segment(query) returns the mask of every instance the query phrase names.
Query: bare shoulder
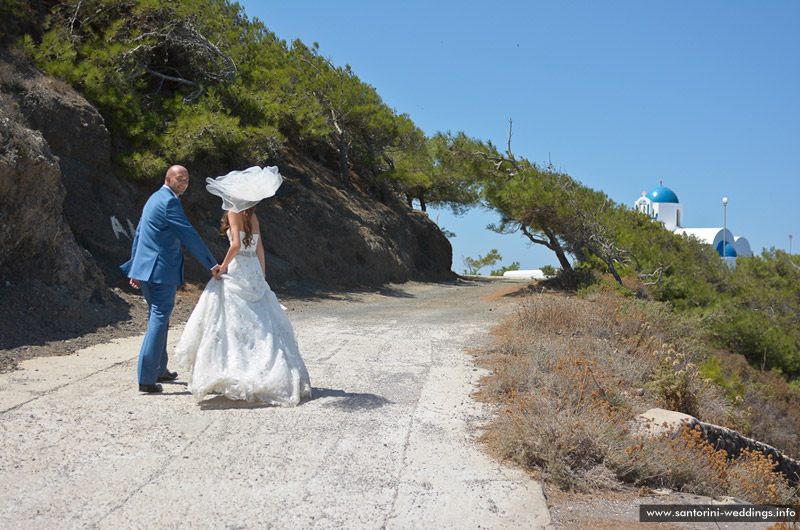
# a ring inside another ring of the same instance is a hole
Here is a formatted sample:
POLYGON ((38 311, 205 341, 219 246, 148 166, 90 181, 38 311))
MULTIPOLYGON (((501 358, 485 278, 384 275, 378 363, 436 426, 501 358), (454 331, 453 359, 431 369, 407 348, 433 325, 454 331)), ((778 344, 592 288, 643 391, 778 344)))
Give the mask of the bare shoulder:
POLYGON ((229 223, 232 231, 237 231, 243 228, 243 214, 238 212, 228 211, 227 214, 229 223))

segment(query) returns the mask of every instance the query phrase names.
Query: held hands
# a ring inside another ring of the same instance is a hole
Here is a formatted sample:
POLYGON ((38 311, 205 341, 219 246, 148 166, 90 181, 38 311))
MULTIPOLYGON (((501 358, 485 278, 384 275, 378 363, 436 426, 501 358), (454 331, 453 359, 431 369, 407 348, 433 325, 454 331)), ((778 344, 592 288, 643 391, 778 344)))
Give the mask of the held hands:
MULTIPOLYGON (((221 274, 223 274, 222 270, 219 264, 217 264, 211 269, 211 273, 214 278, 218 280, 221 279, 221 274)), ((227 270, 224 271, 227 272, 227 270)))

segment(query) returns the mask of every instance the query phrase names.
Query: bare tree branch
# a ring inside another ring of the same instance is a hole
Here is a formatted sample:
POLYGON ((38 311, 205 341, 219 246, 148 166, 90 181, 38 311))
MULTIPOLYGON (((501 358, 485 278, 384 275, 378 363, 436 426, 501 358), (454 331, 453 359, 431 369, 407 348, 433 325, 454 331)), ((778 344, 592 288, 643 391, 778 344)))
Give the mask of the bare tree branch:
MULTIPOLYGON (((237 71, 236 66, 232 58, 223 52, 205 36, 198 31, 190 21, 177 21, 166 27, 146 31, 129 39, 128 44, 136 44, 132 48, 120 54, 120 66, 118 70, 144 71, 160 79, 157 93, 162 87, 164 80, 190 86, 199 86, 203 81, 220 82, 229 82, 235 79, 237 71), (167 74, 165 70, 171 70, 175 75, 167 74)), ((197 98, 204 90, 194 92, 184 99, 188 100, 197 98)))
POLYGON ((146 71, 152 75, 166 80, 188 85, 193 86, 198 86, 198 83, 181 78, 160 73, 149 68, 145 68, 146 71))
POLYGON ((82 0, 77 3, 73 15, 70 19, 70 34, 73 34, 74 30, 74 26, 78 16, 78 13, 83 3, 82 0))
POLYGON ((658 267, 654 272, 649 274, 645 273, 640 273, 639 276, 640 280, 643 280, 648 277, 648 281, 643 281, 643 285, 649 286, 650 285, 656 285, 660 280, 664 271, 664 267, 658 267), (651 279, 655 276, 658 276, 653 280, 651 279))
POLYGON ((521 225, 520 229, 526 237, 527 237, 534 243, 539 244, 552 249, 551 242, 540 238, 538 238, 531 233, 525 225, 521 225))
POLYGON ((509 124, 507 150, 506 154, 508 155, 509 159, 508 161, 511 163, 516 172, 519 172, 520 168, 518 167, 517 162, 513 153, 511 149, 511 144, 512 132, 513 120, 509 117, 509 124))

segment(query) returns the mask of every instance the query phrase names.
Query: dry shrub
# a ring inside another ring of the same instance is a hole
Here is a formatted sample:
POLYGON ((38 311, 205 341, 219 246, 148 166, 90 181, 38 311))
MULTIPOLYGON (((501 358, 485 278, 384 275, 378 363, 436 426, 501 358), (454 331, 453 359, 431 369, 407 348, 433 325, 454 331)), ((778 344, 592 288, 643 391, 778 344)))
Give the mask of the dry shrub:
POLYGON ((631 292, 636 298, 644 300, 653 300, 648 287, 641 279, 630 277, 623 278, 624 287, 630 290, 631 292))
POLYGON ((603 460, 604 449, 595 433, 596 426, 586 423, 586 418, 576 410, 560 409, 554 401, 530 394, 525 396, 513 394, 507 397, 504 409, 492 428, 486 432, 483 438, 495 454, 518 463, 529 469, 538 469, 559 486, 566 489, 584 489, 588 486, 581 479, 581 473, 594 467, 603 460))
POLYGON ((643 352, 621 351, 615 344, 603 319, 590 302, 554 296, 532 296, 522 301, 518 316, 507 328, 508 332, 494 347, 489 361, 494 373, 482 381, 479 397, 502 404, 501 412, 482 438, 495 454, 541 471, 553 482, 566 489, 586 489, 597 485, 598 478, 607 475, 596 471, 608 452, 608 440, 620 437, 631 416, 635 397, 627 388, 641 385, 652 361, 643 352))
MULTIPOLYGON (((495 454, 514 461, 528 468, 541 470, 549 479, 563 488, 583 490, 591 487, 584 475, 603 462, 606 451, 605 437, 598 436, 598 432, 619 431, 629 417, 625 408, 612 408, 602 396, 609 394, 602 385, 606 382, 602 373, 591 376, 589 365, 567 367, 561 359, 552 364, 546 359, 540 367, 551 372, 546 377, 538 377, 536 386, 530 386, 530 379, 523 369, 498 369, 482 389, 484 397, 488 391, 500 396, 502 408, 497 418, 482 438, 495 454)), ((514 363, 518 367, 525 365, 514 363)))
POLYGON ((791 388, 785 379, 779 374, 773 371, 763 372, 749 365, 742 355, 717 351, 714 355, 719 362, 724 377, 730 379, 735 373, 745 390, 738 408, 742 421, 738 429, 746 435, 776 447, 788 456, 796 459, 800 458, 800 438, 797 433, 800 429, 800 394, 791 388))
POLYGON ((795 522, 788 523, 784 522, 779 522, 769 526, 766 530, 797 530, 800 526, 795 522))
POLYGON ((673 439, 640 440, 627 432, 632 416, 656 406, 689 413, 703 419, 734 418, 733 408, 714 385, 702 380, 696 367, 707 352, 694 322, 677 319, 665 305, 628 298, 610 290, 599 289, 580 298, 540 294, 523 298, 517 315, 505 323, 482 361, 492 367, 492 374, 483 379, 477 397, 499 404, 499 413, 481 437, 492 453, 541 473, 545 479, 562 488, 583 490, 610 486, 607 473, 599 472, 604 466, 615 473, 619 480, 644 485, 661 485, 708 495, 736 494, 756 502, 764 499, 755 495, 759 488, 769 492, 769 499, 791 499, 793 494, 781 475, 775 474, 767 463, 750 454, 732 463, 724 451, 717 451, 690 429, 673 439))
POLYGON ((748 426, 746 435, 778 448, 786 455, 796 459, 800 458, 800 438, 797 433, 800 425, 800 404, 796 398, 783 400, 768 396, 769 388, 757 386, 748 389, 744 396, 743 410, 747 412, 748 426))
MULTIPOLYGON (((643 438, 635 440, 622 451, 615 450, 610 452, 606 461, 623 479, 638 485, 668 487, 677 490, 715 497, 726 495, 736 497, 755 504, 788 505, 798 501, 797 492, 783 475, 775 470, 778 464, 762 453, 744 448, 736 459, 731 459, 725 450, 715 448, 703 438, 699 429, 683 426, 675 437, 643 438)), ((631 442, 629 437, 622 444, 631 442)))
POLYGON ((646 373, 641 377, 649 380, 647 386, 657 401, 653 404, 666 409, 687 413, 699 419, 731 428, 738 429, 744 421, 744 411, 738 411, 725 399, 723 391, 700 376, 698 366, 710 355, 700 320, 676 316, 667 304, 622 297, 612 290, 600 288, 586 292, 583 298, 593 301, 625 353, 631 356, 646 373), (641 363, 643 357, 655 362, 641 363))
POLYGON ((736 460, 731 462, 728 472, 729 495, 745 499, 756 504, 783 505, 789 505, 798 501, 797 490, 791 487, 783 475, 775 471, 778 464, 770 457, 760 452, 744 449, 736 460))
POLYGON ((666 487, 697 494, 714 496, 725 495, 725 480, 727 453, 717 450, 701 438, 699 431, 683 426, 675 438, 662 437, 652 438, 627 438, 620 440, 606 462, 610 466, 626 481, 638 485, 666 487))
POLYGON ((601 327, 602 319, 590 305, 579 299, 568 297, 546 295, 544 296, 529 296, 522 300, 517 318, 518 318, 518 330, 534 330, 540 333, 553 334, 557 335, 579 333, 588 333, 601 327))

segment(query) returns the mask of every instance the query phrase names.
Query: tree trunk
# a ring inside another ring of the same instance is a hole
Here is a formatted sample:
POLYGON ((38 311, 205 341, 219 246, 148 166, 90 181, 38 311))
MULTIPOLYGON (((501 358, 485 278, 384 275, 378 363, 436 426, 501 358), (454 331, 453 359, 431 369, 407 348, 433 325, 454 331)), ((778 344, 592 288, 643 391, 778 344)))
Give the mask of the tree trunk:
POLYGON ((620 276, 613 265, 614 259, 612 256, 608 256, 600 252, 595 248, 587 244, 587 249, 595 256, 605 263, 609 271, 618 283, 622 286, 624 285, 620 276))
POLYGON ((371 163, 371 173, 370 177, 373 182, 376 182, 379 172, 379 167, 375 151, 374 143, 367 140, 363 143, 367 146, 370 157, 371 163))
POLYGON ((344 133, 345 132, 340 132, 338 140, 338 144, 340 155, 340 170, 344 187, 349 189, 350 185, 350 181, 348 169, 348 148, 344 133))
POLYGON ((567 276, 573 275, 574 271, 563 247, 561 246, 552 230, 545 228, 542 231, 548 239, 546 240, 535 237, 531 232, 529 232, 525 224, 520 223, 520 229, 526 237, 528 237, 533 243, 542 245, 551 250, 555 253, 563 271, 564 271, 567 276))
POLYGON ((577 246, 574 251, 574 254, 578 263, 584 263, 586 262, 586 258, 585 254, 583 250, 580 246, 577 246))
POLYGON ((549 243, 548 247, 555 253, 563 271, 570 275, 574 273, 572 266, 563 248, 558 241, 554 233, 548 229, 544 229, 543 232, 548 237, 549 243))
POLYGON ((426 204, 425 200, 424 195, 422 192, 418 197, 420 204, 420 208, 422 212, 426 212, 426 204))
POLYGON ((613 265, 614 264, 610 261, 606 262, 606 263, 609 270, 615 279, 619 284, 620 286, 624 285, 620 276, 613 265))
POLYGON ((552 249, 555 253, 560 264, 563 270, 568 274, 573 274, 573 270, 570 262, 565 253, 563 249, 559 244, 556 248, 552 249))

